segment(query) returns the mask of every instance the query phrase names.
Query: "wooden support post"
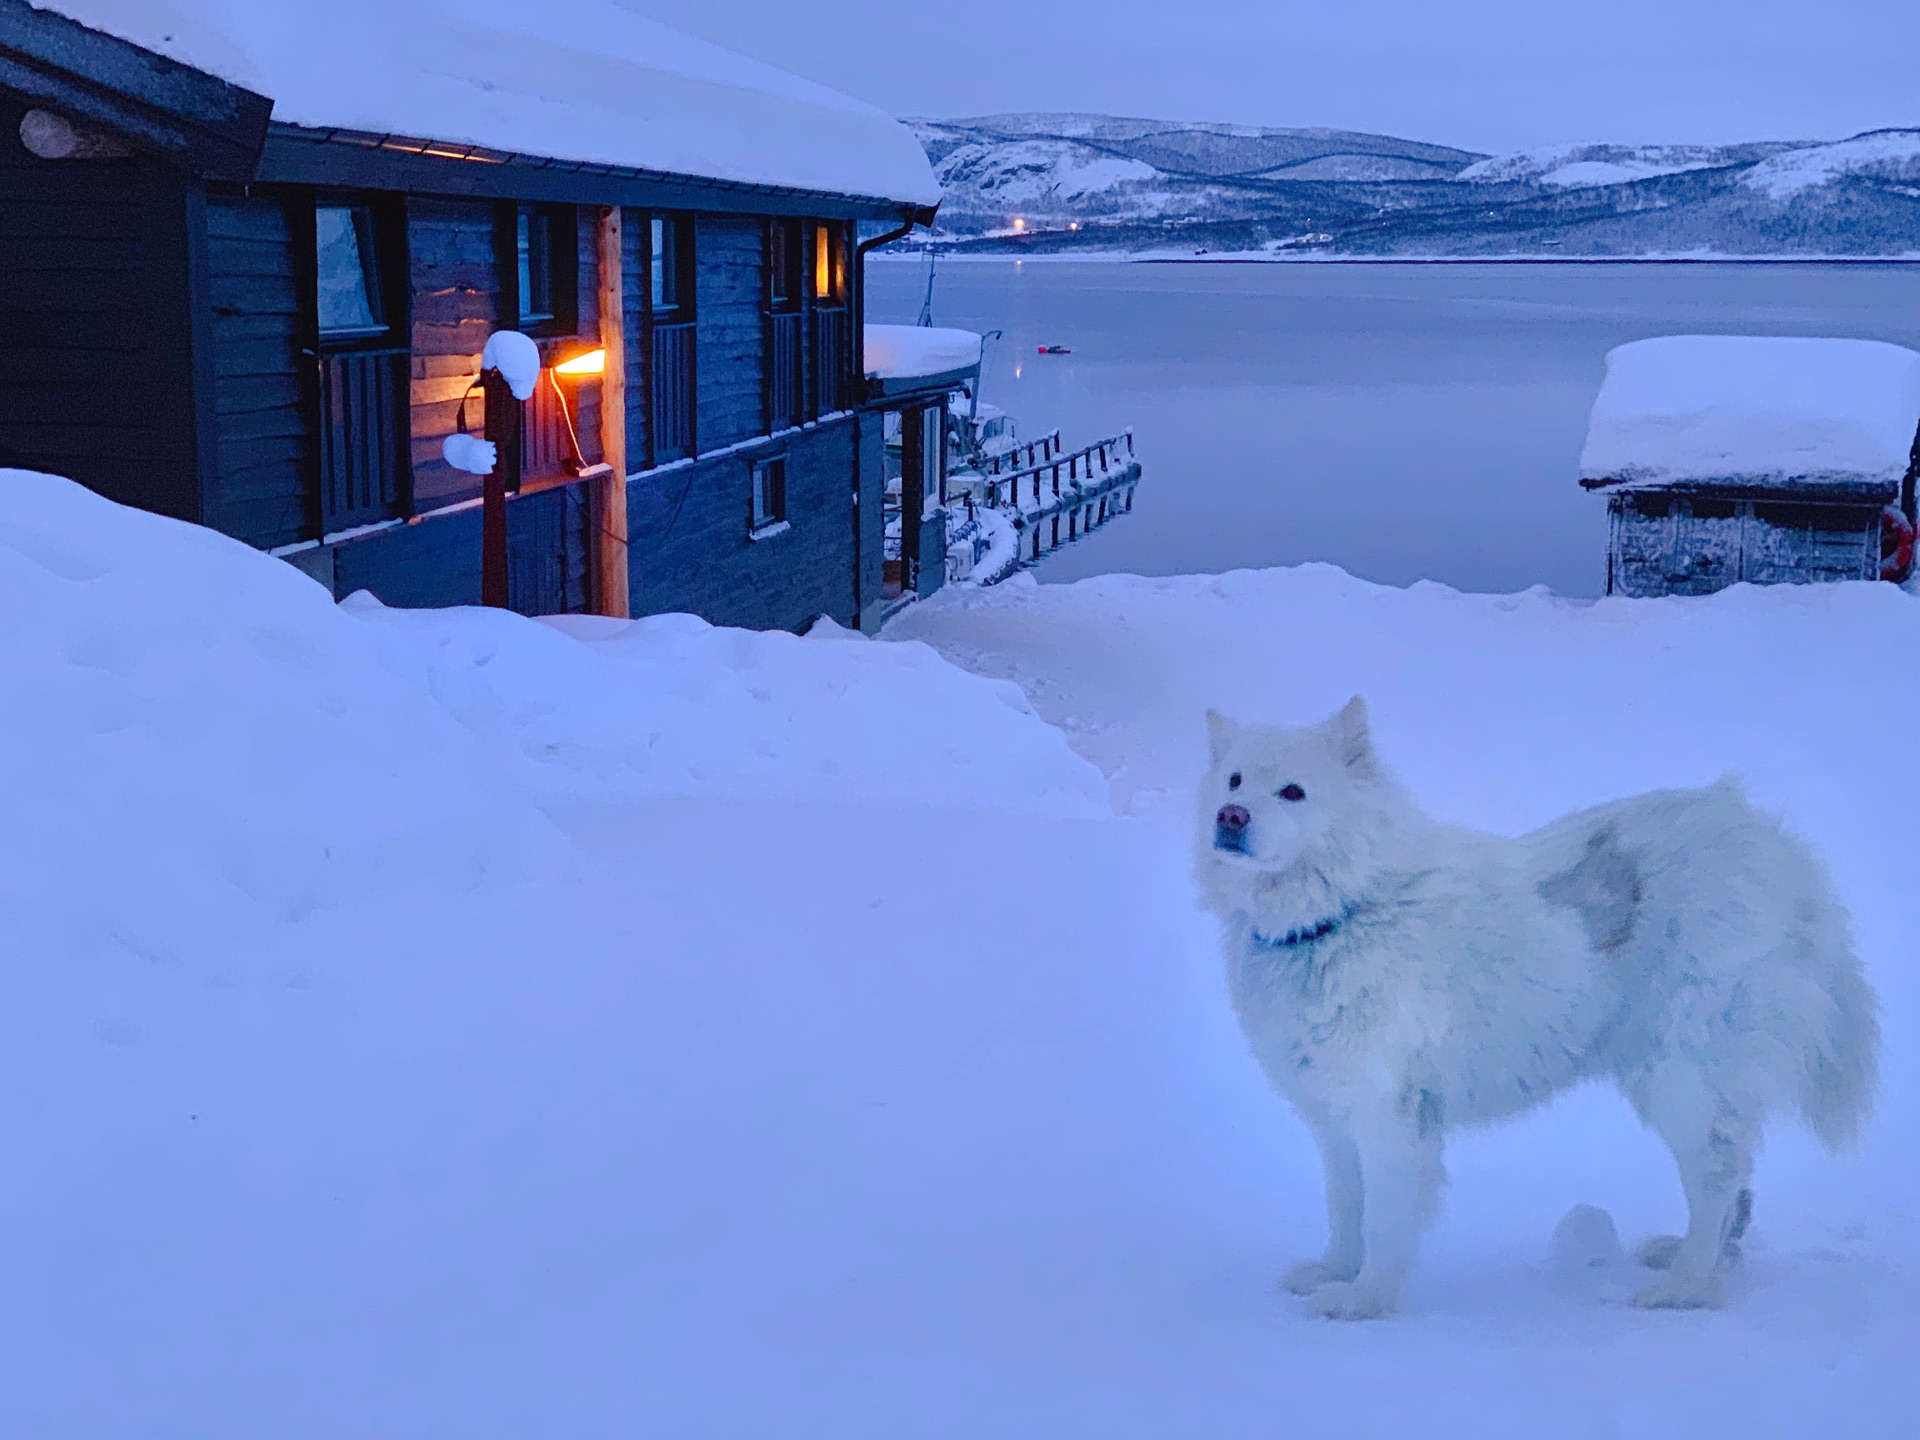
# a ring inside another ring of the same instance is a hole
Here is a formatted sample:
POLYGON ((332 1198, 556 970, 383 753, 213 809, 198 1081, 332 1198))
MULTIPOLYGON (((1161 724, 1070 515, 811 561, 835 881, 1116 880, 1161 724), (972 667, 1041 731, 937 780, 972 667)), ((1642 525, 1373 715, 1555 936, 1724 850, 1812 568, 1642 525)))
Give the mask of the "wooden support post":
POLYGON ((483 481, 482 526, 482 575, 481 604, 501 609, 510 608, 506 506, 505 471, 520 440, 521 403, 499 370, 490 368, 482 372, 485 438, 496 446, 496 463, 483 481))
POLYGON ((624 618, 629 615, 629 547, 627 501, 628 459, 626 441, 627 396, 626 353, 624 320, 622 211, 617 205, 604 210, 598 228, 600 342, 606 349, 600 416, 603 458, 612 470, 595 484, 596 546, 597 608, 602 615, 624 618))

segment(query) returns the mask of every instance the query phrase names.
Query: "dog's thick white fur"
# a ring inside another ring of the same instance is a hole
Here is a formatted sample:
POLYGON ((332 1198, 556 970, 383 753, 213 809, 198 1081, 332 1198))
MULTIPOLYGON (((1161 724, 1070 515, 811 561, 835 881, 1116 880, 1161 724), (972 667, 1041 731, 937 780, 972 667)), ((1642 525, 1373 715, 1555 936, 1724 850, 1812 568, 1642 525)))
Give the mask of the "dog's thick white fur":
POLYGON ((1794 1107, 1831 1151, 1849 1144, 1868 1111, 1877 1076, 1878 1004, 1852 951, 1848 921, 1813 853, 1749 804, 1737 783, 1656 792, 1582 811, 1517 839, 1476 832, 1427 818, 1378 762, 1358 697, 1330 721, 1307 729, 1245 728, 1209 713, 1211 768, 1200 789, 1197 876, 1207 904, 1222 919, 1231 997, 1257 1060, 1314 1131, 1324 1161, 1330 1236, 1323 1258, 1295 1266, 1284 1282, 1324 1316, 1355 1319, 1391 1315, 1442 1186, 1442 1144, 1449 1130, 1515 1115, 1588 1077, 1610 1076, 1674 1155, 1690 1213, 1686 1236, 1649 1242, 1640 1259, 1657 1270, 1635 1297, 1642 1306, 1704 1307, 1722 1304, 1722 1275, 1749 1216, 1751 1159, 1768 1117, 1794 1107))

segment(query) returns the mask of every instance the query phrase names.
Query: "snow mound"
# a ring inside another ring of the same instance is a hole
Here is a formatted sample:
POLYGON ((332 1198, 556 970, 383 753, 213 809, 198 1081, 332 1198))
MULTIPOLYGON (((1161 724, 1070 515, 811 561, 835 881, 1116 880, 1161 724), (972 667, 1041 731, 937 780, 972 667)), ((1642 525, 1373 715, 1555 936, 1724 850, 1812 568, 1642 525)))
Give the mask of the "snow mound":
POLYGON ((1759 162, 1742 177, 1742 184, 1783 201, 1810 189, 1830 184, 1849 174, 1908 180, 1920 180, 1920 130, 1896 129, 1872 132, 1831 144, 1792 150, 1759 162))
POLYGON ((518 331, 504 330, 495 332, 486 339, 481 358, 481 368, 498 370, 516 399, 525 402, 531 398, 538 383, 542 365, 538 347, 531 338, 518 331))
POLYGON ((1649 484, 1711 479, 1749 484, 1832 483, 1897 485, 1908 468, 1920 415, 1920 353, 1886 342, 1844 339, 1675 335, 1634 342, 1609 351, 1605 378, 1593 407, 1579 469, 1583 481, 1649 484))
POLYGON ((941 375, 978 366, 982 357, 982 338, 979 333, 960 329, 884 324, 864 325, 863 340, 866 374, 877 379, 906 379, 941 375))
POLYGON ((941 194, 925 155, 906 128, 867 104, 660 25, 614 0, 554 0, 534 7, 511 0, 347 0, 263 4, 256 0, 35 0, 43 7, 269 97, 279 122, 469 144, 519 154, 876 198, 920 206, 937 205, 941 194))
POLYGON ((928 652, 717 629, 691 617, 542 624, 496 610, 391 611, 364 596, 341 607, 294 568, 213 532, 117 506, 61 478, 0 470, 0 604, 10 619, 0 643, 0 781, 16 842, 0 883, 14 933, 83 934, 157 955, 196 954, 239 927, 280 924, 399 885, 457 891, 536 871, 564 849, 546 816, 571 808, 673 794, 855 802, 912 795, 927 803, 1084 816, 1106 814, 1103 783, 1009 686, 984 685, 928 652))

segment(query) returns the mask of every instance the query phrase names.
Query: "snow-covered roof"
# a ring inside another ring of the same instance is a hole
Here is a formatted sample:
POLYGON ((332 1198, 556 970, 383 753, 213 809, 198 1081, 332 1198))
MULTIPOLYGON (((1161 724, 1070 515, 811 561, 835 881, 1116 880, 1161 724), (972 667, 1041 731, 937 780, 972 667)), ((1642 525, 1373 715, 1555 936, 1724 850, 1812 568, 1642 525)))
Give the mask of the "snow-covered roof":
POLYGON ((1920 419, 1920 353, 1886 342, 1844 339, 1675 335, 1635 342, 1610 351, 1604 381, 1593 408, 1581 461, 1582 483, 1660 484, 1711 481, 1748 485, 1895 485, 1905 476, 1920 419))
POLYGON ((865 368, 867 375, 879 380, 915 380, 974 370, 981 360, 982 338, 979 333, 958 329, 913 326, 870 324, 864 327, 865 368))
POLYGON ((877 199, 919 207, 937 205, 941 193, 924 152, 907 128, 868 104, 670 29, 606 0, 182 0, 33 0, 36 5, 273 99, 275 120, 302 126, 443 141, 538 157, 877 199))

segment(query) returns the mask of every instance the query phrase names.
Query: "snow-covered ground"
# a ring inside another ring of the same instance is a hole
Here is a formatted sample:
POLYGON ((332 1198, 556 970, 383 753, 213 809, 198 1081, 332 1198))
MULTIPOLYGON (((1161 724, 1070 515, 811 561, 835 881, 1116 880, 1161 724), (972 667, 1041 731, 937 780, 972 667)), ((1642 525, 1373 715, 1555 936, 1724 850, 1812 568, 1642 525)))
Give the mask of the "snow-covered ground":
POLYGON ((1909 905, 1916 846, 1905 789, 1920 608, 1891 586, 1728 592, 1700 601, 1574 603, 1374 587, 1327 568, 955 591, 909 608, 881 641, 721 632, 682 617, 628 623, 338 606, 291 568, 206 532, 117 509, 60 482, 0 471, 0 776, 10 819, 0 880, 8 1000, 1 1035, 0 1435, 41 1437, 1010 1436, 1897 1436, 1916 1413, 1915 1060, 1909 905), (1618 1277, 1557 1278, 1546 1263, 1554 1223, 1576 1201, 1606 1206, 1629 1240, 1678 1220, 1678 1186, 1621 1101, 1595 1090, 1455 1150, 1451 1197, 1399 1322, 1354 1328, 1305 1320, 1271 1279, 1321 1242, 1316 1160, 1240 1045, 1186 872, 1185 807, 1209 703, 1251 719, 1312 719, 1361 689, 1386 752, 1433 810, 1505 830, 1623 791, 1737 771, 1827 852, 1887 1005, 1886 1094, 1862 1155, 1837 1164, 1785 1131, 1763 1160, 1751 1260, 1722 1314, 1648 1314, 1625 1307, 1618 1277))

